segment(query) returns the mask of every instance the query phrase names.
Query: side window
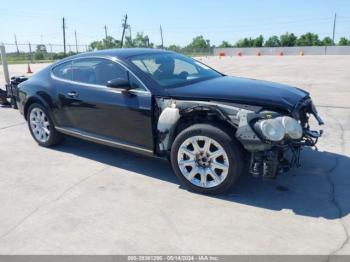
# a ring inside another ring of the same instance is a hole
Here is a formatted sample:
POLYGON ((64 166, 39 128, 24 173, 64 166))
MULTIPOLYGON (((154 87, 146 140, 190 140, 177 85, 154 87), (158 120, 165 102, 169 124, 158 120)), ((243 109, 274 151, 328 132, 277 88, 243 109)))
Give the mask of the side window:
POLYGON ((69 60, 69 62, 64 63, 57 66, 53 68, 52 73, 53 71, 54 76, 56 76, 56 77, 68 80, 72 80, 72 64, 69 60))
POLYGON ((98 58, 84 58, 77 60, 73 61, 72 69, 73 73, 73 81, 91 84, 101 85, 106 86, 107 82, 110 80, 118 78, 127 78, 127 74, 124 68, 113 62, 106 59, 98 58))
POLYGON ((146 91, 146 90, 142 83, 140 83, 140 82, 133 74, 129 73, 129 81, 132 88, 133 89, 141 91, 146 91))

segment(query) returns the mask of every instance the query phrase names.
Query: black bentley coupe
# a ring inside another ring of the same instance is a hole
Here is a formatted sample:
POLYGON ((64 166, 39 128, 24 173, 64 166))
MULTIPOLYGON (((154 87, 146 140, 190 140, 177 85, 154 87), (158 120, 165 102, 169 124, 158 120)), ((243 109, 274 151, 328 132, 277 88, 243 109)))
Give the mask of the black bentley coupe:
POLYGON ((275 83, 229 76, 222 74, 198 61, 173 52, 153 49, 116 49, 81 54, 64 59, 49 66, 18 86, 17 105, 27 121, 32 136, 39 145, 47 147, 60 143, 65 134, 107 145, 146 154, 170 159, 174 171, 178 178, 192 190, 198 192, 212 194, 226 191, 245 170, 256 176, 273 177, 297 164, 302 146, 314 146, 322 132, 310 130, 309 117, 314 116, 319 124, 323 124, 307 92, 297 88, 275 83))

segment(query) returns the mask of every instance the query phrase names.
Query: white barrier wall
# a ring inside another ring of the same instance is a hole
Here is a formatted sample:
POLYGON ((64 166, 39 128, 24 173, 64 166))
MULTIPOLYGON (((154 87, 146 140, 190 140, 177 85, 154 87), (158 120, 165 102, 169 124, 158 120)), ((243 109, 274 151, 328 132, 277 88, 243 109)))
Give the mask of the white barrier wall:
POLYGON ((267 47, 257 48, 214 48, 214 55, 218 55, 223 54, 227 56, 233 56, 241 54, 242 55, 259 55, 257 54, 264 55, 302 55, 300 54, 309 55, 350 55, 350 46, 308 46, 304 47, 281 47, 271 48, 267 47))

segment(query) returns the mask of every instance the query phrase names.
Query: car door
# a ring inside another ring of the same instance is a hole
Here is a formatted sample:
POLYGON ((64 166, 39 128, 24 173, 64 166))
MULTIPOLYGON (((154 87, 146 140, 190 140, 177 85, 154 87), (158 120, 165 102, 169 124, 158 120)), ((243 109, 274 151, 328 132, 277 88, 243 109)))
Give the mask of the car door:
POLYGON ((83 58, 73 60, 72 65, 72 81, 69 87, 58 95, 65 100, 62 104, 72 127, 89 134, 112 139, 148 149, 153 149, 152 121, 152 103, 151 94, 135 76, 118 63, 108 59, 102 58, 83 58), (119 89, 106 87, 107 82, 112 79, 121 78, 128 78, 135 89, 129 92, 125 92, 119 89))
POLYGON ((71 120, 70 115, 66 110, 67 108, 71 108, 69 104, 75 102, 69 96, 68 98, 68 93, 71 89, 71 82, 73 78, 72 71, 72 61, 67 61, 55 66, 52 71, 51 80, 52 86, 56 92, 57 96, 56 102, 58 110, 53 110, 52 113, 57 126, 60 127, 72 127, 72 118, 71 120))

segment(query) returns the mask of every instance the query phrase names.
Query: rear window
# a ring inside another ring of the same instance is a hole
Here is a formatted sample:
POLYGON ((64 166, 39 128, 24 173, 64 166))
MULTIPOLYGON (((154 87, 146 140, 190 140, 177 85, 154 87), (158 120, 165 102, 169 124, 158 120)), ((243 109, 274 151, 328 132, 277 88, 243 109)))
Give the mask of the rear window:
POLYGON ((56 77, 68 80, 72 80, 73 77, 72 72, 72 65, 70 61, 69 62, 63 63, 53 68, 53 73, 56 77))

